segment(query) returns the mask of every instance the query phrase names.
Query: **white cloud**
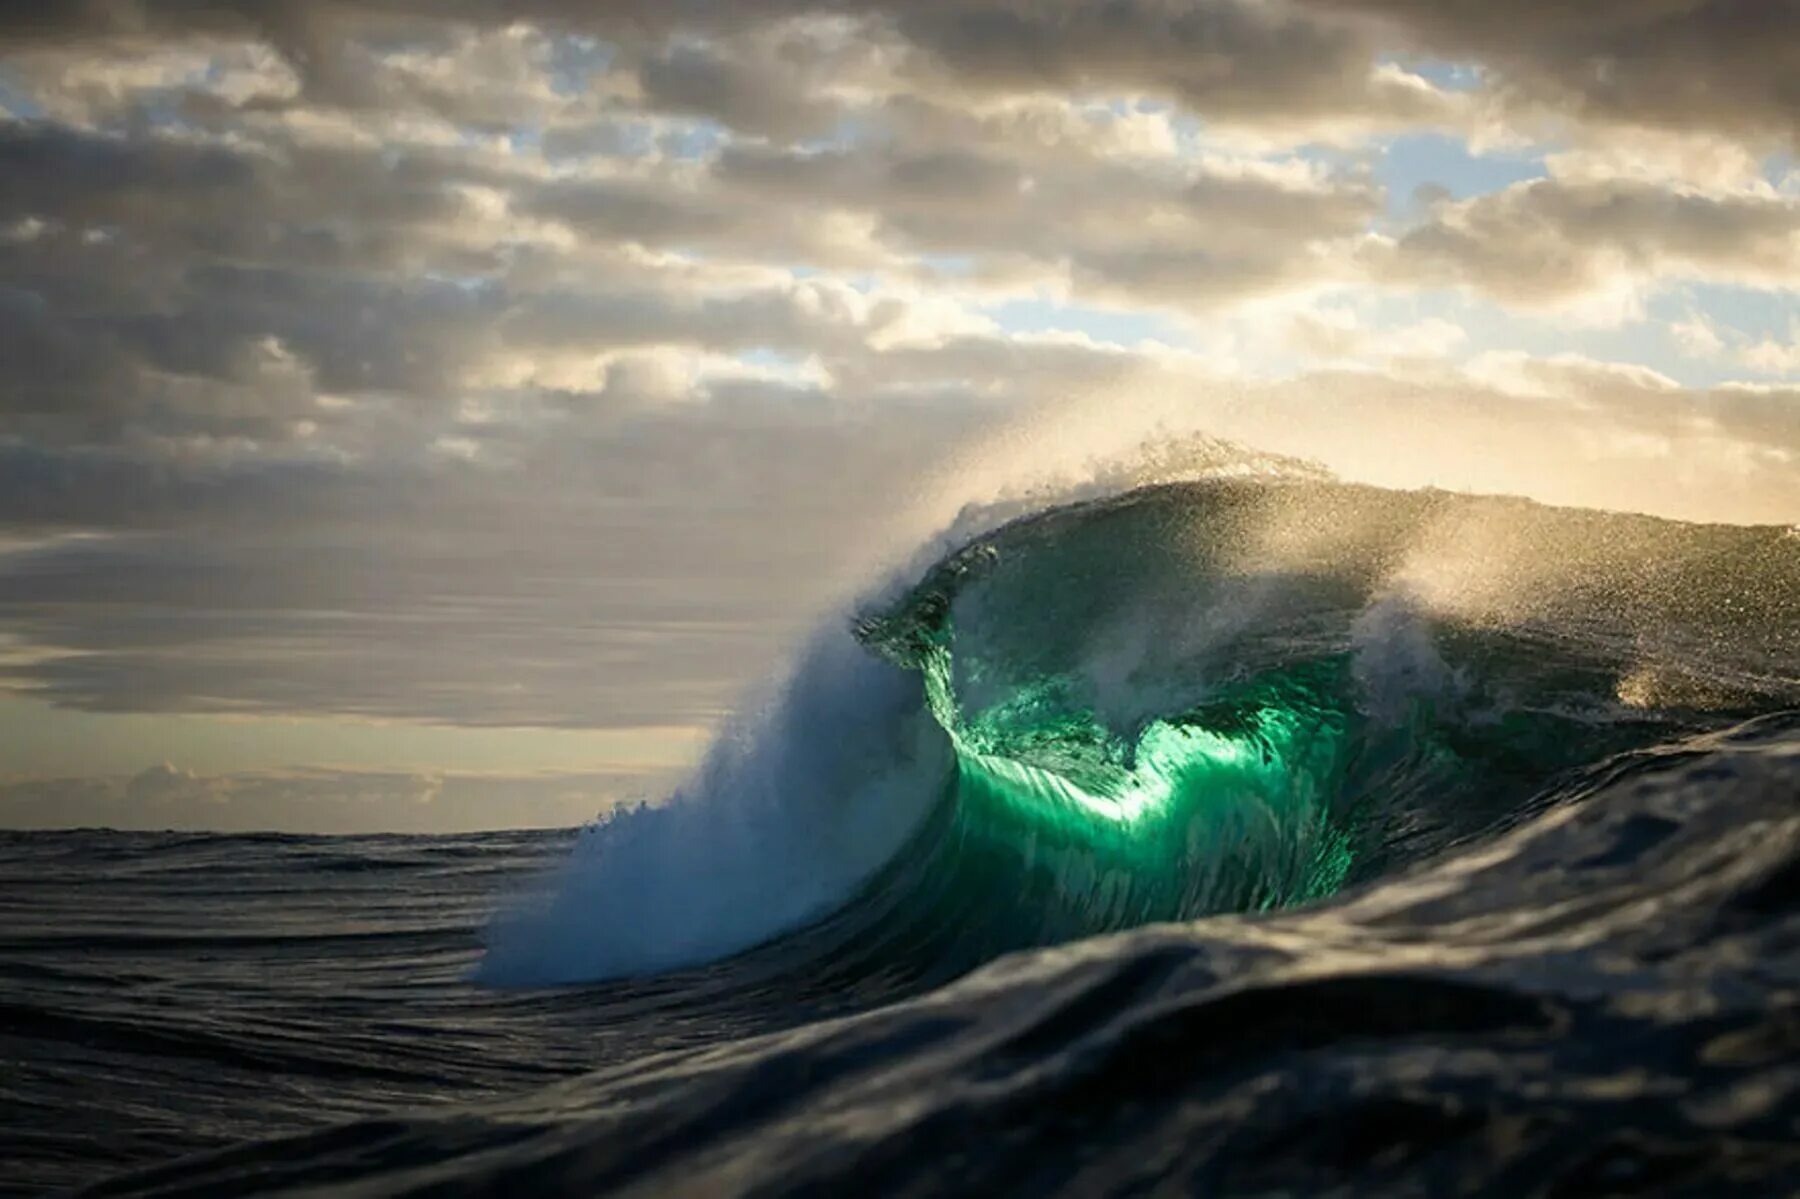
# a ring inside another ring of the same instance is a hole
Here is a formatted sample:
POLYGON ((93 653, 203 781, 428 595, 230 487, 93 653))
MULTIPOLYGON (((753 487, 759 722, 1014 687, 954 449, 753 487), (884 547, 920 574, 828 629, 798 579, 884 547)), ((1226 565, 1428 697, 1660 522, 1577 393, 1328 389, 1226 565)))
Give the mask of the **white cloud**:
POLYGON ((1742 347, 1739 353, 1740 362, 1758 373, 1772 375, 1800 375, 1800 317, 1790 321, 1787 339, 1783 340, 1767 337, 1742 347))
POLYGON ((1681 319, 1669 323, 1669 332, 1686 355, 1702 358, 1716 358, 1722 355, 1726 347, 1726 342, 1717 325, 1703 313, 1691 311, 1681 319))
POLYGON ((1330 306, 1296 314, 1290 321, 1286 337, 1295 350, 1312 358, 1335 364, 1360 363, 1371 365, 1393 364, 1398 360, 1447 358, 1468 342, 1467 332, 1459 325, 1440 317, 1430 317, 1411 323, 1369 327, 1350 306, 1330 306))

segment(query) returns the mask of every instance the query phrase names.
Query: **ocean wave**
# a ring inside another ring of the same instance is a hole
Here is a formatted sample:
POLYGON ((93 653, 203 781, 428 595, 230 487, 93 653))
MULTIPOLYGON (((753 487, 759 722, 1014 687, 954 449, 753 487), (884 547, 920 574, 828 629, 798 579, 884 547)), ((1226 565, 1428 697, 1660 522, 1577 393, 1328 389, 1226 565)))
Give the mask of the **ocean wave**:
POLYGON ((588 830, 559 875, 496 924, 480 976, 505 986, 649 974, 757 950, 783 970, 876 987, 890 997, 950 979, 999 954, 1157 922, 1295 906, 1403 869, 1587 794, 1590 772, 1620 754, 1705 733, 1800 701, 1800 555, 1784 529, 1698 525, 1438 492, 1396 492, 1270 470, 1148 485, 1017 515, 966 539, 907 584, 892 585, 816 634, 781 693, 724 734, 699 772, 666 803, 617 814, 588 830))

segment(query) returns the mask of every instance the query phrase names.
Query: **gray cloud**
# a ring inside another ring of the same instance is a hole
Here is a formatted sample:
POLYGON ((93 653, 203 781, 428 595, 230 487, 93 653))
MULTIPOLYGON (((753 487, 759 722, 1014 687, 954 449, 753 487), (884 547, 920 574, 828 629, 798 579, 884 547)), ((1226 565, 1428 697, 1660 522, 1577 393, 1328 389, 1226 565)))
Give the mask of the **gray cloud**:
POLYGON ((1480 62, 1507 95, 1586 120, 1744 135, 1793 147, 1800 118, 1800 7, 1766 0, 1592 0, 1577 5, 1546 0, 1499 4, 1478 0, 1306 0, 1313 10, 1374 14, 1396 21, 1421 49, 1453 59, 1480 62))
MULTIPOLYGON (((1793 197, 1608 178, 1555 178, 1431 207, 1412 228, 1393 228, 1369 155, 1314 153, 1377 133, 1459 128, 1527 110, 1768 140, 1793 127, 1786 14, 1748 38, 1742 6, 1601 4, 1501 20, 1483 6, 1378 0, 679 4, 381 0, 358 3, 1 4, 0 270, 0 686, 92 711, 318 712, 489 725, 627 726, 711 721, 864 561, 872 535, 952 452, 1072 394, 1113 394, 1127 426, 1140 381, 1205 390, 1221 375, 1156 349, 1020 332, 992 304, 1074 302, 1213 321, 1336 286, 1463 287, 1520 307, 1549 306, 1671 277, 1791 289, 1800 272, 1793 197), (1489 75, 1465 95, 1434 86, 1393 64, 1429 52, 1480 58, 1489 75)), ((1511 368, 1519 386, 1649 435, 1700 433, 1750 448, 1763 480, 1794 444, 1792 389, 1673 389, 1565 362, 1511 368)), ((1520 399, 1491 383, 1432 379, 1421 411, 1520 399)), ((209 791, 187 777, 148 776, 139 788, 209 791)))
POLYGON ((1391 255, 1379 256, 1376 271, 1413 284, 1467 284, 1509 302, 1549 303, 1600 290, 1622 279, 1711 278, 1785 290, 1800 287, 1800 199, 1769 194, 1708 195, 1626 180, 1582 181, 1543 179, 1457 203, 1440 204, 1432 216, 1400 238, 1391 255))
MULTIPOLYGON (((784 0, 739 5, 571 4, 548 0, 506 5, 486 0, 438 5, 379 0, 361 4, 261 4, 239 1, 201 6, 131 3, 66 6, 56 12, 20 12, 0 22, 22 45, 66 45, 78 39, 129 43, 183 37, 252 38, 270 43, 294 66, 308 100, 367 106, 395 99, 378 74, 353 69, 357 39, 399 38, 414 44, 442 46, 459 27, 502 27, 523 18, 555 30, 593 33, 628 46, 655 45, 671 30, 752 41, 781 19, 846 17, 863 23, 862 35, 894 33, 920 61, 907 65, 982 92, 1116 88, 1160 93, 1221 116, 1268 121, 1369 111, 1409 122, 1430 114, 1431 104, 1415 89, 1396 86, 1370 71, 1376 49, 1367 29, 1329 12, 1308 12, 1300 5, 1218 0, 1186 5, 1167 0, 1040 4, 1019 0, 974 0, 942 5, 784 0)), ((805 104, 778 101, 765 73, 713 51, 690 48, 648 53, 640 69, 646 93, 673 108, 743 118, 748 128, 806 128, 805 104)), ((789 68, 809 66, 803 47, 803 38, 784 45, 789 68)), ((455 102, 426 92, 420 97, 442 108, 455 102)))
POLYGON ((829 132, 842 109, 820 94, 816 85, 826 80, 804 43, 787 42, 749 53, 727 54, 717 48, 686 44, 662 47, 648 54, 638 66, 637 74, 644 107, 652 111, 709 117, 743 131, 789 142, 829 132))
POLYGON ((1405 85, 1373 70, 1377 52, 1368 28, 1295 5, 1223 2, 1196 4, 1159 0, 1049 5, 1017 0, 997 2, 887 7, 905 37, 969 86, 1000 90, 1070 90, 1104 88, 1160 94, 1211 118, 1261 125, 1355 121, 1409 125, 1449 119, 1449 105, 1428 90, 1405 85))
POLYGON ((1020 140, 1032 128, 1015 121, 970 122, 914 104, 907 107, 910 142, 815 152, 761 147, 731 148, 721 154, 713 173, 720 186, 756 211, 844 210, 872 217, 877 238, 893 252, 1003 259, 1041 276, 1065 279, 1088 298, 1200 308, 1231 303, 1319 278, 1318 245, 1359 235, 1379 209, 1378 193, 1353 175, 1309 182, 1204 169, 1180 173, 1136 168, 1077 141, 1069 127, 1036 128, 1037 142, 1020 140))
MULTIPOLYGON (((1041 4, 1018 0, 975 0, 918 6, 885 0, 776 0, 734 5, 570 4, 566 0, 418 2, 168 4, 121 0, 113 3, 14 6, 0 17, 8 41, 26 50, 195 38, 252 39, 269 43, 292 66, 309 101, 353 105, 394 103, 405 82, 366 70, 345 47, 380 38, 442 49, 466 29, 495 29, 526 19, 553 31, 590 33, 644 50, 645 92, 671 108, 743 117, 748 128, 789 132, 812 126, 805 104, 782 94, 758 69, 708 48, 668 51, 660 42, 673 29, 741 42, 788 18, 841 17, 894 36, 928 69, 975 91, 1113 89, 1159 93, 1215 118, 1276 122, 1361 114, 1411 125, 1443 116, 1442 100, 1369 69, 1381 54, 1398 48, 1483 64, 1502 93, 1586 119, 1743 133, 1789 142, 1800 125, 1800 17, 1791 6, 1759 0, 1604 0, 1572 6, 1549 0, 1499 6, 1478 0, 1297 0, 1290 2, 1116 0, 1041 4)), ((434 89, 411 80, 413 98, 454 114, 472 92, 469 87, 434 89)), ((505 55, 492 55, 485 77, 504 80, 505 55)), ((497 111, 489 94, 480 111, 464 118, 497 111)))

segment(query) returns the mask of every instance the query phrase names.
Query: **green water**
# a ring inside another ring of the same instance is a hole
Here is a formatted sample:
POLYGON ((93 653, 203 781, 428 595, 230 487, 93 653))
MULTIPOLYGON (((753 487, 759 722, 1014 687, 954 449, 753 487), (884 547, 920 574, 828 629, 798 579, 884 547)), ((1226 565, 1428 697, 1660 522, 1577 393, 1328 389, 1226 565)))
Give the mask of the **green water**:
POLYGON ((1093 712, 1070 704, 1066 682, 1050 678, 1016 690, 999 704, 968 713, 957 700, 949 622, 919 662, 928 707, 956 749, 958 821, 979 827, 981 838, 1058 847, 1080 861, 1081 874, 1112 878, 1113 897, 1141 919, 1165 919, 1219 910, 1257 910, 1320 898, 1340 888, 1353 863, 1349 813, 1337 811, 1352 750, 1354 720, 1331 702, 1345 690, 1347 663, 1341 658, 1311 663, 1221 694, 1201 708, 1151 720, 1124 736, 1106 727, 1093 712))

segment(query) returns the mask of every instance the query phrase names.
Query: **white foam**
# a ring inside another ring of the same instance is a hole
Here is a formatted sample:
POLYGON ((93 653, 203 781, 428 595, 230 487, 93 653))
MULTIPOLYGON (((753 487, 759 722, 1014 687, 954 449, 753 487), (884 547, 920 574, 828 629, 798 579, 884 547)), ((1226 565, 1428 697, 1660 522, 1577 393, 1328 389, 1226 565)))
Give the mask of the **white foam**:
POLYGON ((624 810, 585 830, 572 856, 531 895, 495 921, 478 978, 502 986, 546 985, 652 973, 710 961, 759 944, 831 912, 898 851, 928 811, 949 771, 948 743, 921 705, 919 678, 875 659, 850 637, 842 616, 832 619, 803 650, 784 685, 722 732, 694 776, 664 804, 624 810))

